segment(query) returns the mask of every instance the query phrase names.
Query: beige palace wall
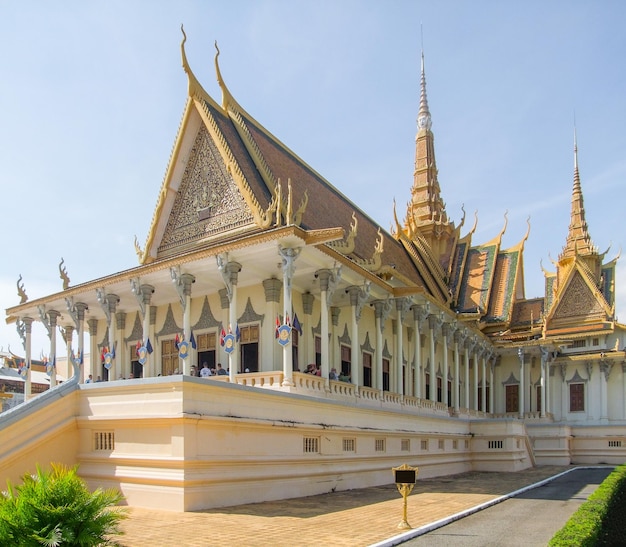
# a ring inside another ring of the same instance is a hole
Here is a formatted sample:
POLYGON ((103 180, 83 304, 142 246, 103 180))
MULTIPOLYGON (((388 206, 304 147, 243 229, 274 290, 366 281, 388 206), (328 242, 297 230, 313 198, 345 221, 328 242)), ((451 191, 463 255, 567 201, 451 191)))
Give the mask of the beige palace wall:
POLYGON ((512 471, 532 465, 532 457, 521 440, 525 435, 523 423, 510 420, 468 420, 439 415, 432 410, 382 402, 375 408, 359 403, 340 401, 179 375, 175 376, 79 385, 69 395, 33 407, 34 400, 24 406, 25 416, 9 426, 9 442, 0 447, 0 474, 15 479, 38 463, 57 461, 80 464, 79 472, 92 487, 119 487, 130 505, 182 511, 301 496, 389 483, 393 480, 391 468, 405 463, 419 467, 419 478, 453 474, 476 469, 512 471))

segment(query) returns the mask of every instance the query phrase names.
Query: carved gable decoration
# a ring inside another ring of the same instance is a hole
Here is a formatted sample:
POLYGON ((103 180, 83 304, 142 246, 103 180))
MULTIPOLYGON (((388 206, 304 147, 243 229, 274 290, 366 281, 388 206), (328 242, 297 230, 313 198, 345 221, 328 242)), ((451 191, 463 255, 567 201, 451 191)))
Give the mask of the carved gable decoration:
POLYGON ((237 321, 241 324, 260 322, 262 326, 265 314, 258 314, 254 309, 250 297, 248 297, 244 311, 237 321))
POLYGON ((169 304, 167 309, 166 316, 162 329, 156 333, 156 338, 182 332, 182 328, 178 326, 174 317, 172 306, 173 305, 169 304))
POLYGON ((138 311, 135 316, 135 320, 133 326, 133 328, 129 336, 124 338, 124 340, 127 344, 130 341, 139 340, 143 340, 143 328, 138 311))
POLYGON ((183 245, 220 233, 253 223, 253 218, 238 188, 205 126, 202 125, 191 150, 179 190, 175 199, 159 250, 160 254, 178 246, 183 245))
POLYGON ((563 319, 584 316, 595 316, 602 315, 604 311, 601 305, 595 297, 590 288, 586 283, 580 273, 576 272, 564 292, 553 316, 554 319, 563 319))
POLYGON ((209 303, 208 298, 205 296, 200 316, 197 323, 192 326, 192 330, 202 330, 219 327, 222 324, 213 316, 209 303))

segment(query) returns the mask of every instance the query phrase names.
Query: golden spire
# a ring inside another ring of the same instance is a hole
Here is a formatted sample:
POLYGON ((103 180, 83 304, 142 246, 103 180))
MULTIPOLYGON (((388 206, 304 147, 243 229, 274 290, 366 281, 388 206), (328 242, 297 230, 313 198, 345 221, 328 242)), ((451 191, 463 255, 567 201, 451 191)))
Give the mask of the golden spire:
POLYGON ((448 219, 445 210, 445 205, 440 195, 440 190, 437 178, 437 171, 434 146, 434 136, 431 130, 432 122, 427 100, 424 55, 422 50, 421 64, 420 106, 417 121, 416 149, 415 156, 414 182, 411 190, 412 198, 408 205, 406 222, 407 226, 414 230, 423 226, 440 225, 448 225, 448 219))
POLYGON ((598 250, 594 245, 589 234, 585 214, 584 204, 578 164, 578 155, 576 129, 574 131, 574 175, 571 205, 571 211, 569 229, 565 245, 559 258, 559 262, 565 258, 571 258, 577 255, 586 256, 598 254, 598 250))
POLYGON ((432 122, 427 99, 424 54, 422 48, 421 61, 420 101, 417 123, 414 175, 414 180, 411 189, 411 198, 407 205, 407 211, 404 231, 412 239, 419 237, 428 244, 431 257, 442 268, 443 272, 449 273, 450 261, 458 234, 453 224, 449 221, 445 208, 445 204, 440 194, 435 156, 434 136, 431 130, 432 122))

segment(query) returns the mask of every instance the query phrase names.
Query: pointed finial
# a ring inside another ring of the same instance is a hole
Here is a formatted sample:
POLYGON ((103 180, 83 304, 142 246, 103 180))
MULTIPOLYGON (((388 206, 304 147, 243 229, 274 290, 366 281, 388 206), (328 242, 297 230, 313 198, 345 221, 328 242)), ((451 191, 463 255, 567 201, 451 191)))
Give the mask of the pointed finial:
POLYGON ((63 290, 67 290, 69 286, 70 280, 67 273, 67 269, 64 265, 64 260, 65 259, 61 258, 61 261, 58 267, 61 280, 63 281, 63 290))
POLYGON ((421 66, 420 98, 420 103, 417 121, 418 128, 418 132, 423 129, 429 131, 432 125, 432 122, 427 100, 426 89, 425 67, 423 41, 423 30, 422 32, 421 66))
POLYGON ((17 291, 18 295, 20 298, 20 304, 27 302, 28 298, 28 297, 24 289, 24 284, 22 280, 23 279, 21 274, 20 273, 17 283, 17 291))

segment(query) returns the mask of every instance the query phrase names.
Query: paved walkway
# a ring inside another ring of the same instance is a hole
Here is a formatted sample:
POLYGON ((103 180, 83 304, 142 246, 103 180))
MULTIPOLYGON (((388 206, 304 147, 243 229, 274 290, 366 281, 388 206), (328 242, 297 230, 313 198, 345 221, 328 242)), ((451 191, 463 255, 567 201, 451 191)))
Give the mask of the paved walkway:
MULTIPOLYGON (((124 535, 118 538, 121 544, 128 547, 167 546, 184 547, 204 547, 216 545, 243 546, 316 546, 321 545, 344 546, 367 546, 383 542, 404 532, 396 527, 402 519, 402 499, 394 484, 384 486, 333 493, 281 501, 252 504, 194 512, 181 513, 134 508, 129 509, 130 518, 123 522, 124 535)), ((514 473, 497 473, 473 472, 439 478, 418 480, 408 502, 407 520, 414 529, 469 509, 559 474, 573 467, 559 466, 545 466, 514 473)))

